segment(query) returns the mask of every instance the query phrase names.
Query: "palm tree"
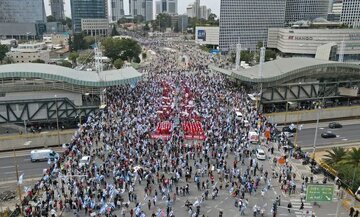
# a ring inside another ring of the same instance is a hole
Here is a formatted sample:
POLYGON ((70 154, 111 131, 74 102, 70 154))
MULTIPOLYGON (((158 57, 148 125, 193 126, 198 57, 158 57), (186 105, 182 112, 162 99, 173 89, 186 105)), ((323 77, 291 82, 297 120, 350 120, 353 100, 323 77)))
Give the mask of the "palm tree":
POLYGON ((354 146, 351 150, 351 151, 348 152, 346 157, 344 158, 343 162, 350 165, 356 167, 354 168, 358 168, 359 165, 360 167, 360 148, 356 148, 354 146))
POLYGON ((357 181, 355 180, 356 176, 356 174, 359 170, 360 162, 360 148, 356 148, 354 147, 346 154, 348 155, 344 158, 343 162, 348 165, 353 167, 353 177, 351 183, 351 188, 353 192, 355 192, 357 187, 355 185, 357 181))
POLYGON ((340 147, 335 147, 330 150, 326 150, 327 154, 323 156, 325 157, 324 161, 331 166, 333 166, 343 161, 345 156, 346 156, 346 152, 344 148, 340 147))

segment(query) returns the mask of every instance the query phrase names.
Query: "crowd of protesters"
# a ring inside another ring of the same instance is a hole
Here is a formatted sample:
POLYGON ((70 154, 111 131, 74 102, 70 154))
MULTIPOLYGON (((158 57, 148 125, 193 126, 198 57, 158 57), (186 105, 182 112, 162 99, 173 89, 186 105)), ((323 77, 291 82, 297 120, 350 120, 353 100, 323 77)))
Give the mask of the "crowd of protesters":
MULTIPOLYGON (((174 204, 182 198, 189 216, 205 216, 202 207, 203 201, 211 199, 216 200, 220 192, 225 192, 235 198, 235 207, 242 216, 246 213, 264 213, 264 208, 259 204, 250 205, 247 198, 253 195, 264 195, 271 187, 271 179, 278 178, 282 186, 290 193, 295 190, 294 178, 291 172, 291 167, 284 167, 280 175, 275 175, 270 171, 265 170, 262 163, 257 160, 254 150, 260 145, 251 145, 248 135, 249 131, 256 131, 261 137, 267 129, 274 134, 275 128, 257 110, 254 103, 248 97, 245 88, 237 86, 222 76, 208 71, 207 66, 213 59, 191 45, 187 45, 163 41, 147 41, 145 46, 155 52, 154 61, 143 69, 144 79, 136 83, 106 89, 106 108, 89 116, 86 122, 80 125, 64 153, 51 164, 40 181, 31 188, 27 189, 27 195, 32 201, 24 201, 23 210, 25 216, 57 216, 61 213, 73 213, 78 216, 175 216, 174 204), (181 112, 178 100, 183 90, 181 83, 189 87, 194 97, 195 110, 199 115, 206 138, 202 140, 186 140, 177 116, 181 112), (152 139, 151 135, 160 121, 157 111, 161 103, 163 81, 172 87, 171 96, 173 100, 172 111, 168 119, 173 124, 170 140, 152 139), (189 200, 187 195, 199 195, 197 200, 189 200), (235 110, 242 112, 242 117, 237 116, 235 110), (197 183, 193 189, 188 183, 197 183)), ((269 137, 267 141, 262 141, 271 152, 275 149, 269 137)), ((223 210, 218 215, 223 216, 223 210)))

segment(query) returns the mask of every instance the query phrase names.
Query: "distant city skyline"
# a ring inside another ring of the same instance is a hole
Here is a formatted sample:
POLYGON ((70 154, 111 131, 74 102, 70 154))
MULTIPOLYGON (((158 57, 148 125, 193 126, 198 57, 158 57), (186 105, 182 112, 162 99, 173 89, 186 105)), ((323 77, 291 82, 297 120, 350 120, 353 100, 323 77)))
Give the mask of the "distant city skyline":
MULTIPOLYGON (((220 14, 220 0, 201 0, 201 5, 205 5, 212 10, 212 13, 215 13, 219 18, 220 14)), ((181 14, 185 14, 186 12, 186 7, 190 4, 194 3, 196 1, 194 0, 178 0, 178 13, 181 14)), ((70 0, 64 0, 65 2, 65 15, 69 17, 71 15, 70 4, 70 0)), ((51 14, 49 0, 45 0, 45 4, 46 14, 49 15, 51 14)), ((124 4, 125 14, 127 14, 129 13, 128 9, 129 11, 128 1, 124 1, 124 4)), ((155 4, 156 0, 154 0, 154 4, 153 8, 155 9, 155 4)), ((109 2, 111 1, 109 0, 108 0, 109 2)), ((155 10, 154 13, 155 15, 155 10)))

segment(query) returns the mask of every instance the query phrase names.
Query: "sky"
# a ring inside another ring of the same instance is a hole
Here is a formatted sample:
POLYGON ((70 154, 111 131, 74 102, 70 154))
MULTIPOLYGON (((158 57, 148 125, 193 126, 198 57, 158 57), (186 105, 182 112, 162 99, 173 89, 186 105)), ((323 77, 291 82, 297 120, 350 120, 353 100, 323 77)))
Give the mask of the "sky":
MULTIPOLYGON (((219 18, 220 10, 220 0, 201 0, 201 5, 205 5, 212 10, 212 13, 215 13, 219 18)), ((186 7, 190 4, 191 4, 196 1, 194 0, 178 0, 178 13, 181 14, 187 13, 186 12, 186 7)), ((65 0, 65 12, 66 16, 70 16, 71 12, 70 7, 70 0, 65 0)), ((45 4, 47 16, 48 14, 49 16, 51 12, 50 11, 49 0, 45 0, 45 4)), ((129 11, 128 10, 128 1, 124 1, 125 7, 125 12, 129 11)), ((157 0, 154 0, 154 13, 155 11, 155 1, 157 0)))
MULTIPOLYGON (((200 4, 203 5, 205 5, 212 10, 212 13, 215 13, 219 18, 220 12, 220 0, 200 0, 200 4)), ((179 14, 183 14, 186 13, 186 7, 190 4, 194 3, 196 1, 194 0, 178 0, 178 6, 179 14)), ((70 7, 70 0, 65 0, 65 14, 66 16, 70 16, 71 12, 70 7)), ((45 0, 45 4, 46 14, 49 15, 50 15, 51 12, 50 11, 49 0, 45 0)), ((129 11, 128 1, 124 1, 125 7, 125 13, 129 11)), ((155 12, 155 1, 157 0, 154 0, 154 14, 155 12)))

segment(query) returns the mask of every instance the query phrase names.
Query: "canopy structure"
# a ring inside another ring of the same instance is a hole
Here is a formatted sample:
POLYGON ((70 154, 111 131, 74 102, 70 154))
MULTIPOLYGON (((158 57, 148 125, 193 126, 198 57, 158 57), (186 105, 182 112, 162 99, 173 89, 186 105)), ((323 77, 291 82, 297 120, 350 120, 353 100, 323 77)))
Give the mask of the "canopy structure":
POLYGON ((54 65, 34 63, 19 63, 17 64, 9 64, 0 66, 0 79, 23 78, 30 78, 47 80, 52 81, 57 81, 79 86, 92 87, 105 87, 121 85, 122 84, 133 83, 140 79, 143 75, 131 67, 124 68, 119 70, 115 70, 103 71, 98 74, 97 72, 93 71, 78 71, 70 68, 54 65))

